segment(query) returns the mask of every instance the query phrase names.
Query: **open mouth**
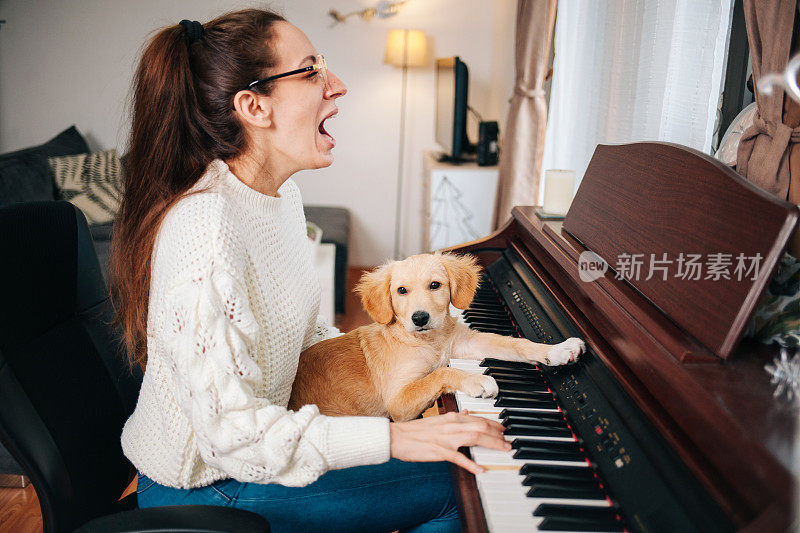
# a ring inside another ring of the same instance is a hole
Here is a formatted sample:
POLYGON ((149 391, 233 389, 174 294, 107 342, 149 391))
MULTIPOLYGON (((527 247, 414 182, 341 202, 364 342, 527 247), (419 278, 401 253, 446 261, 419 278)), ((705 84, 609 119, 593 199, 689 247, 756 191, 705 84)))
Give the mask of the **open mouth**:
POLYGON ((428 326, 422 326, 416 328, 416 332, 424 332, 433 329, 432 327, 428 326))
POLYGON ((325 128, 325 121, 330 118, 334 118, 338 116, 338 109, 335 109, 321 121, 318 127, 319 133, 329 141, 331 145, 335 145, 335 140, 329 132, 325 128))

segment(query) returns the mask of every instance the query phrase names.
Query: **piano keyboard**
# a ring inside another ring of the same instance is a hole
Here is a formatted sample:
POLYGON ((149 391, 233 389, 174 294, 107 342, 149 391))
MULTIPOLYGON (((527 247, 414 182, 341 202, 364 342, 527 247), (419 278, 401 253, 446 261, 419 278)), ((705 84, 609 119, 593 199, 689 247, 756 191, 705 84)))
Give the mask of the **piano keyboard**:
MULTIPOLYGON (((470 447, 473 460, 486 468, 486 472, 475 477, 489 531, 494 533, 532 531, 625 531, 620 510, 614 503, 551 391, 546 378, 536 366, 524 363, 503 361, 489 358, 480 361, 453 358, 449 366, 471 373, 492 375, 497 382, 499 390, 497 398, 473 398, 457 391, 455 395, 459 411, 468 409, 471 414, 500 422, 506 427, 506 438, 512 445, 511 453, 479 447, 470 447)), ((494 291, 488 279, 484 279, 472 305, 459 316, 468 326, 476 330, 508 335, 521 336, 520 332, 494 291)), ((542 329, 541 338, 553 343, 553 338, 542 329)))

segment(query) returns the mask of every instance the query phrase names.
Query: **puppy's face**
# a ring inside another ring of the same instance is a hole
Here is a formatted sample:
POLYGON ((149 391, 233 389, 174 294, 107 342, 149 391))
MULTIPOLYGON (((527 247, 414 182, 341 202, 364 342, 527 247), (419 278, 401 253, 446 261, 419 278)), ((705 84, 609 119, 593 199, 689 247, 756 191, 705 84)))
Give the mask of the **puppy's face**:
POLYGON ((438 253, 412 256, 402 261, 388 263, 364 275, 357 289, 361 296, 364 307, 376 322, 387 324, 396 320, 407 332, 422 333, 436 329, 443 325, 448 314, 451 301, 455 307, 463 309, 469 306, 478 284, 480 270, 474 257, 438 253))
POLYGON ((413 256, 393 264, 391 269, 389 289, 394 316, 408 332, 422 332, 438 328, 449 313, 450 293, 450 285, 447 272, 438 257, 429 254, 413 256))

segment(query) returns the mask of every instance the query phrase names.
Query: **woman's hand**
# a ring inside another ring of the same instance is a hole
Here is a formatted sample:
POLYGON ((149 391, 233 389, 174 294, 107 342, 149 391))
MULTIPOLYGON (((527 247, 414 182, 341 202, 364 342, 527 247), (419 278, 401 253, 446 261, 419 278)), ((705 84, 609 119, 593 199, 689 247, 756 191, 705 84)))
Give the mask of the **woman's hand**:
POLYGON ((451 413, 403 422, 390 424, 391 456, 400 460, 418 462, 448 461, 460 466, 476 475, 486 470, 458 451, 459 447, 476 445, 509 452, 511 445, 504 440, 503 432, 505 428, 499 423, 480 417, 470 416, 466 410, 460 413, 451 413))

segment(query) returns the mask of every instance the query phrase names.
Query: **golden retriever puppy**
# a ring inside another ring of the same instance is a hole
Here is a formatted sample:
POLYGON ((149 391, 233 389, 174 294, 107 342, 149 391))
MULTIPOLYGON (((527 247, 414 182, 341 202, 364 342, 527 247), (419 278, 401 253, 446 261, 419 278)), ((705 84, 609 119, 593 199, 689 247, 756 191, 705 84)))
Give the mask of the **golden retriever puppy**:
POLYGON ((344 335, 315 344, 301 354, 289 405, 294 411, 307 404, 316 404, 322 413, 335 416, 355 415, 389 416, 396 421, 412 420, 444 393, 459 391, 475 397, 493 397, 499 392, 495 380, 491 376, 471 374, 446 366, 450 357, 480 359, 488 356, 508 360, 559 365, 574 361, 583 351, 585 343, 574 337, 556 345, 537 344, 527 340, 472 330, 450 315, 450 304, 459 309, 468 309, 478 284, 480 270, 473 256, 436 253, 412 256, 402 261, 388 263, 364 275, 356 289, 362 299, 362 304, 375 323, 360 327, 344 335))

